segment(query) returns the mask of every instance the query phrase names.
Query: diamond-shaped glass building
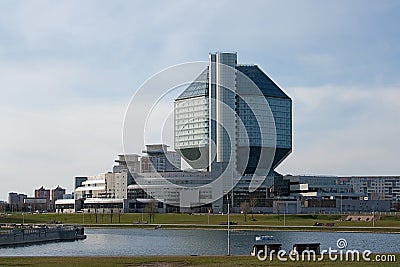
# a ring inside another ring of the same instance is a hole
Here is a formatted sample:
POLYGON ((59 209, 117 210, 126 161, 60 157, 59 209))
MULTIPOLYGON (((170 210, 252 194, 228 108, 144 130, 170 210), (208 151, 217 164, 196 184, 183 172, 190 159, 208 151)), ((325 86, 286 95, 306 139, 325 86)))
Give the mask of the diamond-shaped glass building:
POLYGON ((237 54, 233 52, 218 52, 209 54, 209 65, 175 100, 175 149, 193 169, 217 172, 228 167, 230 161, 240 175, 256 174, 265 176, 273 170, 292 152, 292 101, 273 80, 256 65, 243 65, 237 64, 237 54))

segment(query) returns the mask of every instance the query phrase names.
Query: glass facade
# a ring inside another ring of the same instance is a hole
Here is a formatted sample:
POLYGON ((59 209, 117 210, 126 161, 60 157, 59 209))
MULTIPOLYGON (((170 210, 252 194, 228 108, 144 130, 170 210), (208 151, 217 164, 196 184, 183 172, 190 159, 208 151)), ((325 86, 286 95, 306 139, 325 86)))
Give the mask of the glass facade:
POLYGON ((227 162, 233 152, 237 162, 244 164, 242 158, 247 153, 249 158, 245 172, 249 174, 253 173, 259 162, 266 162, 261 153, 273 157, 273 162, 264 170, 266 174, 275 167, 290 154, 292 147, 292 101, 257 65, 237 65, 237 53, 218 53, 210 55, 210 65, 198 77, 175 101, 175 148, 193 168, 202 169, 206 166, 210 166, 210 155, 216 154, 216 162, 227 162), (191 164, 190 160, 201 158, 202 164, 191 164), (211 147, 210 140, 215 141, 215 147, 211 147), (232 152, 231 142, 234 142, 235 148, 232 152))
POLYGON ((208 68, 206 68, 198 77, 175 101, 174 106, 174 129, 175 133, 174 146, 176 150, 192 168, 199 169, 207 169, 209 160, 208 158, 209 138, 209 112, 208 89, 208 68))
POLYGON ((195 97, 187 99, 178 101, 175 102, 175 149, 181 149, 193 147, 204 146, 208 143, 208 135, 209 131, 208 126, 208 102, 206 97, 195 97))
POLYGON ((291 149, 292 147, 292 103, 290 99, 275 98, 271 97, 267 97, 266 99, 269 105, 274 118, 276 133, 276 146, 279 148, 284 148, 291 149))
POLYGON ((290 153, 292 148, 292 103, 290 98, 256 65, 239 65, 235 68, 238 70, 237 79, 237 112, 240 119, 243 123, 244 127, 238 127, 238 150, 240 156, 240 151, 247 148, 250 152, 248 164, 245 173, 253 173, 260 164, 265 164, 261 167, 267 167, 266 159, 263 155, 269 157, 273 156, 272 169, 276 168, 290 153))

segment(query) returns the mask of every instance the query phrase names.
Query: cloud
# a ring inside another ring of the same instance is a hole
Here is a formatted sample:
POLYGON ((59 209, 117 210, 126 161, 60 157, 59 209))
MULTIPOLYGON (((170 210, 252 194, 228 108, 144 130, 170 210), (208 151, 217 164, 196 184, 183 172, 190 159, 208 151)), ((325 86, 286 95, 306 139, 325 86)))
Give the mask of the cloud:
POLYGON ((301 174, 329 174, 352 175, 393 175, 398 174, 398 159, 400 148, 397 138, 400 134, 400 125, 399 121, 400 107, 396 102, 400 97, 400 87, 366 88, 324 86, 326 87, 302 88, 288 88, 287 90, 291 96, 294 104, 293 117, 294 128, 293 153, 287 160, 282 163, 278 170, 284 173, 301 174))
POLYGON ((111 170, 114 158, 122 151, 122 120, 126 103, 98 103, 79 106, 71 106, 54 111, 40 110, 28 112, 19 108, 9 108, 7 114, 1 112, 2 131, 0 133, 0 145, 1 149, 0 160, 2 167, 0 171, 0 177, 2 185, 1 190, 4 195, 11 191, 21 191, 32 195, 33 189, 41 186, 54 187, 58 185, 65 187, 70 191, 73 187, 73 177, 80 175, 92 175, 111 170))
MULTIPOLYGON (((2 126, 0 133, 0 178, 2 182, 0 199, 11 190, 30 192, 37 186, 71 185, 73 176, 83 174, 96 174, 109 169, 116 154, 122 152, 122 122, 126 107, 134 91, 152 75, 171 65, 189 61, 207 60, 207 53, 219 50, 233 50, 238 52, 239 63, 257 63, 294 98, 294 153, 279 167, 282 172, 302 173, 308 172, 333 174, 338 171, 349 174, 398 172, 394 159, 398 148, 398 115, 399 56, 399 4, 396 0, 366 4, 362 1, 323 3, 316 1, 283 2, 255 1, 232 5, 230 1, 158 1, 154 2, 98 1, 52 1, 30 2, 1 1, 0 7, 0 119, 2 126)), ((162 117, 160 111, 154 118, 162 117)), ((150 137, 157 139, 157 133, 150 137)))

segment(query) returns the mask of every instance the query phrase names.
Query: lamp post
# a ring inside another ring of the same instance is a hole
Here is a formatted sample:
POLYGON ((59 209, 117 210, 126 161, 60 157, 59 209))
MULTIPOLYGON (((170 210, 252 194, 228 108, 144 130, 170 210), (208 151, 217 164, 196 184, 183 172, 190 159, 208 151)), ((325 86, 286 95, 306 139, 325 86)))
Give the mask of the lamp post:
POLYGON ((284 211, 284 217, 283 215, 284 222, 284 226, 286 226, 286 218, 285 217, 286 215, 287 203, 285 203, 284 208, 285 206, 284 211))
POLYGON ((341 216, 343 216, 343 198, 342 194, 340 195, 341 199, 341 203, 340 201, 341 205, 341 216))
POLYGON ((375 226, 375 217, 374 206, 373 209, 372 213, 373 217, 372 220, 373 224, 373 229, 375 226))
POLYGON ((228 216, 227 225, 227 255, 230 256, 230 212, 229 197, 229 193, 227 193, 227 218, 228 216))

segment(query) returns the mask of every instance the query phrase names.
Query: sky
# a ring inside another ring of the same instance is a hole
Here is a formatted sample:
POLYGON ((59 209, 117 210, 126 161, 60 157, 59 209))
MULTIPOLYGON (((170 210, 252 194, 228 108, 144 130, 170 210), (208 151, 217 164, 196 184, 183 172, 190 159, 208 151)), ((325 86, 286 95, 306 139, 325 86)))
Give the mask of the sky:
POLYGON ((208 53, 218 51, 237 51, 239 63, 258 64, 293 100, 293 153, 276 169, 283 174, 351 175, 400 175, 399 153, 400 117, 400 1, 137 1, 4 1, 0 2, 0 180, 0 199, 6 200, 10 191, 33 195, 34 189, 43 186, 54 189, 58 184, 71 192, 75 176, 92 175, 111 170, 114 161, 123 150, 122 137, 124 115, 133 94, 148 78, 167 67, 186 62, 208 60, 208 53))

